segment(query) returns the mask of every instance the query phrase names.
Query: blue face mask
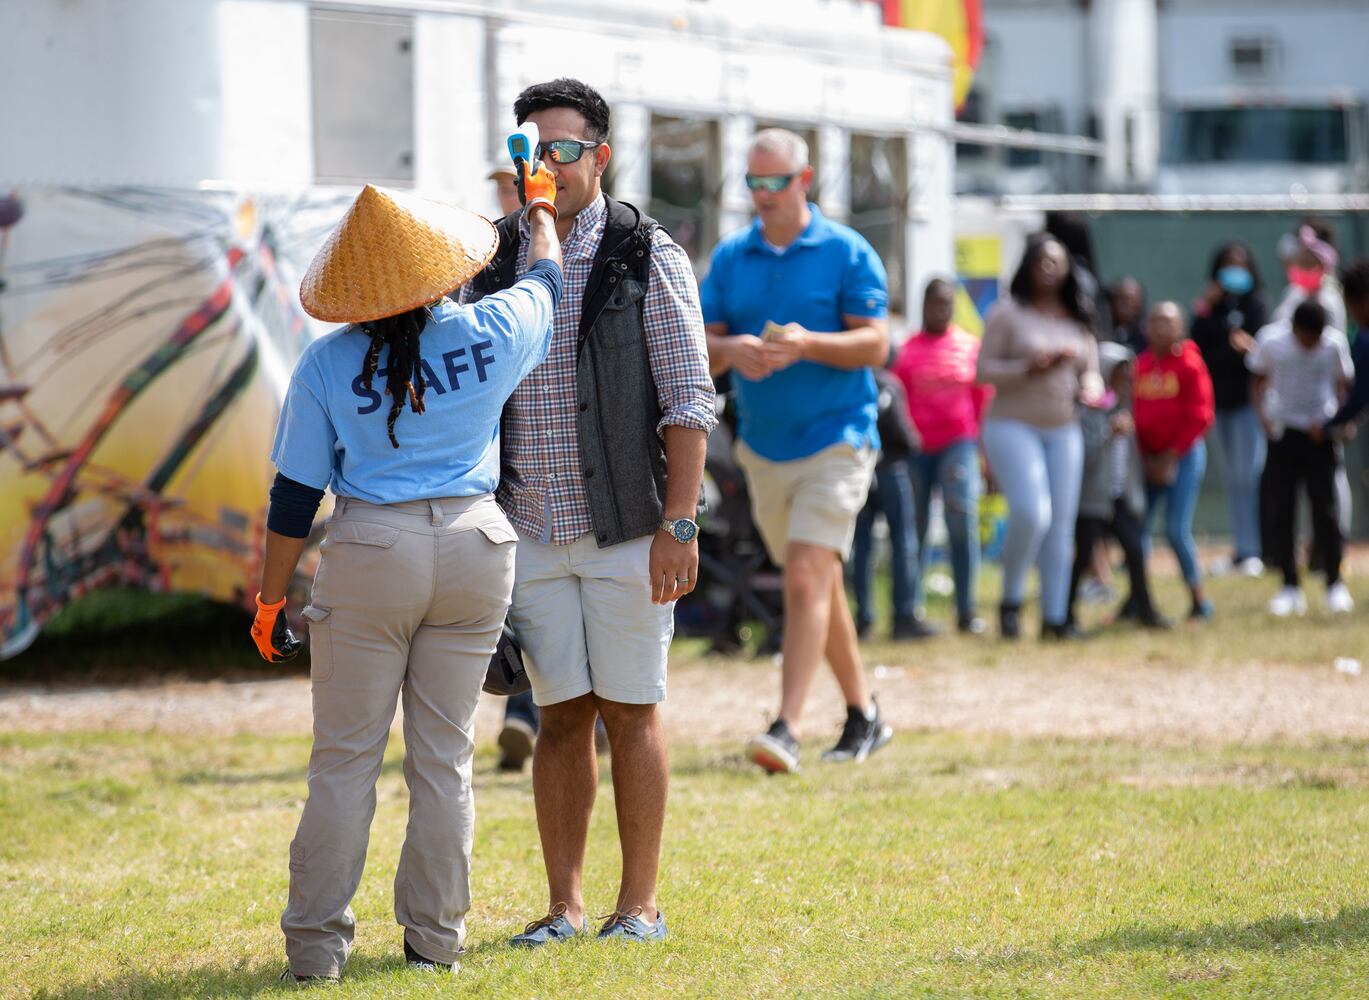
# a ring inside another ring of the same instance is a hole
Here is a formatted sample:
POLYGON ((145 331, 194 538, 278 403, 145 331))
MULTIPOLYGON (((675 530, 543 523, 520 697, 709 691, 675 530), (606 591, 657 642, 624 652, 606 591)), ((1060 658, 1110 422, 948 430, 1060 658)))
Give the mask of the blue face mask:
POLYGON ((1249 293, 1253 288, 1253 276, 1249 269, 1239 266, 1225 266, 1218 270, 1216 279, 1219 286, 1226 292, 1233 295, 1243 295, 1249 293))

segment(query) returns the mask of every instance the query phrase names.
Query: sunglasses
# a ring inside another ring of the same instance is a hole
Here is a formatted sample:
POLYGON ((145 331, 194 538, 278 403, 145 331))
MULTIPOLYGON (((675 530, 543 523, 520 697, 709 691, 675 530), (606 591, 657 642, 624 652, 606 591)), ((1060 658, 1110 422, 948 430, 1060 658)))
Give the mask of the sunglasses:
POLYGON ((771 175, 763 175, 745 174, 746 186, 752 191, 778 192, 786 189, 798 172, 789 174, 771 175))
POLYGON ((564 139, 539 143, 536 150, 536 157, 540 160, 549 153, 553 163, 566 164, 577 162, 582 156, 585 150, 603 144, 598 142, 564 139))

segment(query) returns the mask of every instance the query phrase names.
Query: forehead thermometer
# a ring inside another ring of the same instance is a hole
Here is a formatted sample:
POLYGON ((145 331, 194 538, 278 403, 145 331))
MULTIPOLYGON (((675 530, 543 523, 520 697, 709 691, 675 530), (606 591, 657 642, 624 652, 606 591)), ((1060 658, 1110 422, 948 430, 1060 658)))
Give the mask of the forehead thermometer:
POLYGON ((507 141, 508 150, 515 167, 521 161, 527 163, 527 174, 531 176, 537 172, 541 165, 535 154, 540 138, 539 128, 535 122, 526 122, 515 131, 509 134, 507 141))

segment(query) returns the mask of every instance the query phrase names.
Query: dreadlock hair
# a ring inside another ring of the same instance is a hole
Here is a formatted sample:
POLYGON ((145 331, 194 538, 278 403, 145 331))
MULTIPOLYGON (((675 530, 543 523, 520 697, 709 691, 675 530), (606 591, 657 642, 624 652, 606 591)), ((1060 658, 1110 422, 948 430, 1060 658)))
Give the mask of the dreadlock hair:
POLYGON ((387 365, 384 371, 386 379, 386 393, 392 398, 387 420, 387 432, 392 446, 398 450, 399 444, 393 428, 407 398, 413 412, 420 414, 425 412, 424 400, 426 387, 422 372, 422 361, 419 344, 420 335, 431 318, 430 308, 426 305, 397 315, 363 323, 359 325, 370 339, 370 344, 364 359, 361 375, 361 385, 370 392, 382 348, 389 347, 387 365))

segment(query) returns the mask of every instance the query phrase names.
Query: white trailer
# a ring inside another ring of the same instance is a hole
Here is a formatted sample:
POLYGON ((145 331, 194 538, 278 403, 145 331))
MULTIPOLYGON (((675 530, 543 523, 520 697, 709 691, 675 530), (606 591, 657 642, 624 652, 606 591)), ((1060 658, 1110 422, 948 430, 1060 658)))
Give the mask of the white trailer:
POLYGON ((24 649, 47 619, 90 589, 116 584, 192 591, 250 604, 263 524, 275 412, 294 357, 316 330, 298 309, 297 281, 319 243, 362 181, 414 188, 492 213, 487 164, 499 154, 516 93, 536 80, 575 75, 601 90, 614 109, 610 190, 663 220, 703 267, 716 236, 746 223, 745 148, 757 126, 782 123, 806 133, 814 150, 823 211, 864 231, 886 259, 896 300, 952 266, 950 50, 938 39, 880 26, 877 6, 860 0, 664 0, 647 4, 616 0, 366 0, 12 0, 0 11, 0 300, 0 659, 24 649))

